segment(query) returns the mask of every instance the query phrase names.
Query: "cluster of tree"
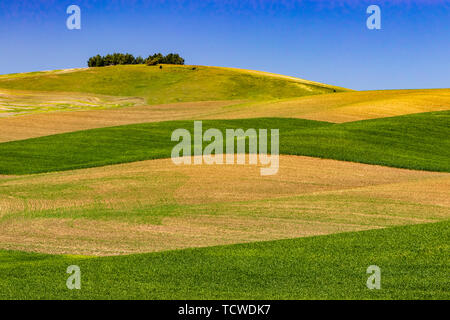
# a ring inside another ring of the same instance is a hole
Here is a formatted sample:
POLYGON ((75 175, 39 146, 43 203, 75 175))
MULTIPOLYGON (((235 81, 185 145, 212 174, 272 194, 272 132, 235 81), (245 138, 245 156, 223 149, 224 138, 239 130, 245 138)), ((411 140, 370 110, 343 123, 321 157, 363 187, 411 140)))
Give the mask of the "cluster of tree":
POLYGON ((142 58, 141 56, 135 57, 131 54, 113 53, 115 54, 109 54, 105 56, 96 55, 88 60, 88 67, 99 67, 115 65, 145 64, 149 65, 166 64, 173 64, 184 65, 185 60, 178 54, 171 53, 165 56, 160 53, 155 54, 151 55, 146 59, 142 58))
POLYGON ((157 53, 148 57, 145 61, 147 65, 168 64, 184 65, 185 61, 179 54, 175 54, 171 53, 165 56, 164 57, 161 53, 157 53))

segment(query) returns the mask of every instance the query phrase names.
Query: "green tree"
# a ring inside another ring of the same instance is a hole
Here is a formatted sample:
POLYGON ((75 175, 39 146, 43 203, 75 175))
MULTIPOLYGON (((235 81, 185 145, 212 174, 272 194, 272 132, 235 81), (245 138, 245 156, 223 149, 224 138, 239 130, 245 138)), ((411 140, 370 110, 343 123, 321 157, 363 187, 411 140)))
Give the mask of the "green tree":
POLYGON ((164 63, 164 57, 161 53, 157 53, 157 54, 150 55, 146 60, 146 64, 150 66, 156 65, 160 63, 164 63))
POLYGON ((160 53, 158 53, 151 55, 145 60, 140 56, 135 58, 132 54, 112 53, 114 54, 108 54, 104 56, 97 55, 88 59, 88 67, 98 67, 116 65, 146 64, 151 66, 161 64, 173 64, 184 65, 185 61, 182 57, 178 54, 171 53, 165 56, 160 53))

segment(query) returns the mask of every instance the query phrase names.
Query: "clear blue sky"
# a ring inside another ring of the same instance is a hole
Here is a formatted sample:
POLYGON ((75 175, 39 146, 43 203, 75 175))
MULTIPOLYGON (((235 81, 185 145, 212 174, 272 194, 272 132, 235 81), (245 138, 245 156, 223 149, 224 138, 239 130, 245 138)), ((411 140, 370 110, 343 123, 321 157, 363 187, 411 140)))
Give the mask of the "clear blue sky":
POLYGON ((75 0, 63 1, 45 0, 1 0, 0 7, 0 74, 78 67, 85 67, 88 58, 98 53, 126 52, 144 56, 154 52, 178 52, 185 58, 187 64, 212 65, 260 70, 289 75, 355 89, 432 88, 450 88, 450 0, 421 1, 417 0, 366 1, 346 0, 327 1, 277 0, 127 0, 97 1, 75 0), (82 12, 82 29, 69 31, 66 27, 66 8, 72 4, 80 5, 82 12), (366 8, 372 4, 380 5, 382 12, 382 30, 368 30, 366 26, 366 8))

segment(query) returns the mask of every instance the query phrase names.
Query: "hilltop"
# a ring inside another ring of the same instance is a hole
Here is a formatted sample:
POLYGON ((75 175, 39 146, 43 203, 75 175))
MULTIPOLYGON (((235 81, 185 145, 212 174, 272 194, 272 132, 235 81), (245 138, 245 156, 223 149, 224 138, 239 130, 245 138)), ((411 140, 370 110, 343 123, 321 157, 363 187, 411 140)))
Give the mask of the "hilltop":
POLYGON ((0 88, 16 90, 27 90, 53 92, 69 92, 143 98, 146 104, 161 104, 179 102, 233 100, 259 101, 299 97, 327 93, 349 91, 347 89, 290 77, 255 71, 217 67, 174 65, 163 65, 162 69, 158 66, 133 65, 114 66, 63 71, 37 72, 26 74, 5 75, 0 77, 0 88))

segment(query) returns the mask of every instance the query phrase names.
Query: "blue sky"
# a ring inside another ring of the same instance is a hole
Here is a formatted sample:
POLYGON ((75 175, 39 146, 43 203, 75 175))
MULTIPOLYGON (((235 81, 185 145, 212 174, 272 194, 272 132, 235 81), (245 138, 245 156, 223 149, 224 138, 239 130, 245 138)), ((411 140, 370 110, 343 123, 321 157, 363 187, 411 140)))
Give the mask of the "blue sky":
POLYGON ((130 0, 92 1, 80 0, 58 1, 48 0, 44 1, 2 0, 0 4, 0 74, 78 67, 85 67, 88 58, 98 53, 125 52, 145 56, 155 52, 178 52, 185 58, 187 64, 212 65, 260 70, 289 75, 360 90, 407 88, 450 88, 450 0, 423 1, 417 0, 365 1, 345 0, 327 1, 277 0, 130 0), (371 3, 381 7, 382 30, 370 30, 366 28, 367 8, 371 3), (68 30, 66 9, 71 3, 81 7, 81 30, 68 30))

